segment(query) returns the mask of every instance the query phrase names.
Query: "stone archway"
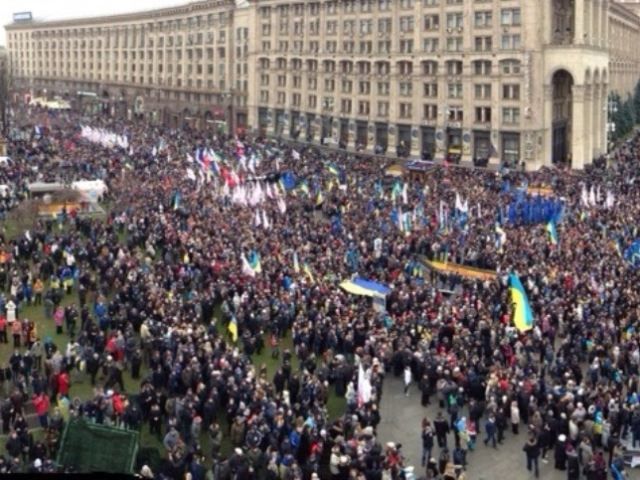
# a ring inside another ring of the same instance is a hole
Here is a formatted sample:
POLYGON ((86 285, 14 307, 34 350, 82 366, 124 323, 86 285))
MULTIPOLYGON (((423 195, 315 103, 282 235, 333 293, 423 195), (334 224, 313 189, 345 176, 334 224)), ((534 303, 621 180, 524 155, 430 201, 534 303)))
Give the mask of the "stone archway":
POLYGON ((554 73, 551 80, 552 96, 552 162, 555 164, 562 164, 570 166, 573 151, 571 147, 572 139, 572 130, 573 124, 572 120, 573 108, 573 92, 574 80, 572 75, 567 70, 561 69, 554 73))

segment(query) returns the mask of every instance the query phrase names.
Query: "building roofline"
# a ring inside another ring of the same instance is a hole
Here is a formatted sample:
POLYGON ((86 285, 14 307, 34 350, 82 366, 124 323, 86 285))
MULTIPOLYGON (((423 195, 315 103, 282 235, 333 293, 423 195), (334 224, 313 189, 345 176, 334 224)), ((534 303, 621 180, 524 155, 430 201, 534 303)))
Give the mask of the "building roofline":
POLYGON ((229 7, 234 5, 234 0, 200 0, 194 2, 178 4, 174 6, 117 14, 109 15, 86 17, 80 17, 64 19, 43 21, 15 22, 5 25, 5 30, 19 30, 41 28, 51 28, 96 25, 108 23, 122 23, 140 20, 147 20, 159 17, 163 17, 183 14, 222 7, 229 7))

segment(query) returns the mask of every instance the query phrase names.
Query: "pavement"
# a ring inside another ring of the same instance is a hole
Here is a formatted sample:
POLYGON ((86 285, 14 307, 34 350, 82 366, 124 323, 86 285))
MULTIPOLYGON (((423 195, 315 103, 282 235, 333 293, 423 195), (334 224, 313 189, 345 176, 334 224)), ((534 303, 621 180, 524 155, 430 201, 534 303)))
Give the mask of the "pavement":
MULTIPOLYGON (((421 465, 421 421, 426 416, 433 421, 439 410, 437 400, 428 407, 422 407, 420 403, 420 393, 415 383, 410 386, 409 397, 404 395, 402 379, 388 374, 384 382, 382 401, 380 406, 381 422, 378 428, 378 436, 383 445, 389 442, 401 443, 406 465, 415 466, 416 479, 425 473, 421 465)), ((532 480, 536 477, 526 470, 526 459, 522 448, 526 440, 524 424, 520 426, 520 435, 513 435, 509 429, 505 434, 505 441, 495 450, 490 447, 485 447, 482 441, 484 434, 484 424, 478 427, 478 439, 475 451, 467 453, 467 480, 474 480, 532 480)), ((553 469, 553 452, 548 452, 549 463, 540 462, 540 478, 546 480, 566 480, 566 473, 553 469)), ((432 455, 437 461, 440 451, 436 442, 432 455)), ((454 445, 453 434, 449 434, 448 443, 450 447, 454 445)))

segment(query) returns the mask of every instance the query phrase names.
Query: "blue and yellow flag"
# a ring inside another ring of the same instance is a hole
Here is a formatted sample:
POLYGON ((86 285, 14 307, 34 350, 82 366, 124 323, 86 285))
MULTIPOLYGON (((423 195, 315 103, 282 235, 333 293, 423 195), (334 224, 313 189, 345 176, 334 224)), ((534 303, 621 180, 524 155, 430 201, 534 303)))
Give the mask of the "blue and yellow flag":
POLYGON ((328 172, 334 175, 338 176, 340 173, 339 169, 338 168, 335 164, 331 163, 330 162, 327 166, 327 168, 328 172))
POLYGON ((512 317, 515 327, 521 332, 527 331, 533 328, 533 314, 526 293, 522 284, 517 275, 511 273, 509 276, 509 289, 513 306, 513 313, 512 317))
POLYGON ((309 188, 306 182, 301 182, 298 188, 308 196, 309 196, 310 193, 309 188))
POLYGON ((260 256, 254 249, 249 255, 249 259, 248 259, 250 267, 256 273, 260 273, 262 272, 260 256))
POLYGON ((552 220, 547 223, 546 228, 546 229, 549 234, 550 241, 553 245, 557 245, 558 243, 558 235, 555 220, 552 220))
POLYGON ((319 190, 317 195, 316 202, 316 206, 319 206, 323 204, 324 200, 324 198, 321 190, 319 190))
POLYGON ((295 273, 299 273, 300 271, 300 266, 299 264, 297 252, 294 252, 293 257, 293 268, 295 273))
POLYGON ((228 331, 234 343, 237 342, 238 336, 238 330, 237 321, 235 317, 234 315, 228 325, 228 331))

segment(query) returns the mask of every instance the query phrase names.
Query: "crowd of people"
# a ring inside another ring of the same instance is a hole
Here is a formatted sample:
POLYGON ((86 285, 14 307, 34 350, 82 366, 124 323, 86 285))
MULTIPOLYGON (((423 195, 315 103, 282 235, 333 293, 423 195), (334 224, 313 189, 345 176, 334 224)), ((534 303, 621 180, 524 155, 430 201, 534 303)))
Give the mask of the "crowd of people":
POLYGON ((107 219, 92 219, 67 210, 55 218, 38 220, 28 232, 2 237, 0 341, 12 352, 0 372, 2 427, 7 439, 0 472, 48 472, 58 468, 53 461, 65 423, 77 416, 101 424, 148 431, 163 443, 163 462, 139 471, 145 478, 298 479, 466 478, 466 465, 485 448, 498 448, 508 435, 521 439, 527 468, 537 476, 540 460, 567 472, 567 479, 625 478, 623 442, 640 443, 638 379, 640 360, 640 300, 633 287, 639 276, 624 254, 637 237, 640 189, 636 188, 640 139, 621 147, 608 167, 576 173, 548 169, 533 173, 435 167, 419 180, 386 178, 386 167, 363 156, 253 137, 239 139, 189 128, 171 130, 144 122, 82 117, 78 113, 51 114, 16 106, 9 146, 10 163, 0 169, 0 180, 11 188, 3 204, 6 218, 28 195, 28 182, 103 179, 109 187, 107 219), (392 374, 418 386, 422 405, 438 403, 440 414, 424 419, 414 441, 422 441, 422 465, 408 472, 399 443, 381 443, 378 433, 384 376, 392 374), (543 225, 508 224, 501 212, 529 186, 543 186, 564 203, 556 243, 550 241, 543 225), (520 331, 514 326, 506 278, 513 271, 524 283, 535 319, 532 330, 520 331), (495 270, 496 280, 477 279, 425 269, 418 259, 424 257, 495 270), (356 275, 391 287, 385 306, 341 289, 339 283, 356 275), (127 145, 101 145, 80 135, 85 125, 126 136, 127 145), (25 314, 33 305, 58 332, 48 339, 25 314), (32 405, 45 435, 36 439, 24 418, 27 404, 32 405), (346 398, 345 412, 331 419, 327 406, 332 394, 346 398), (91 399, 74 396, 74 379, 81 378, 95 387, 91 399), (275 374, 251 360, 266 350, 278 361, 275 374), (585 202, 584 189, 609 194, 585 202))

